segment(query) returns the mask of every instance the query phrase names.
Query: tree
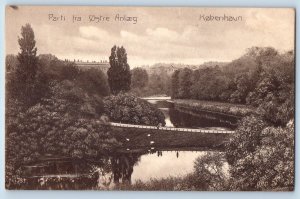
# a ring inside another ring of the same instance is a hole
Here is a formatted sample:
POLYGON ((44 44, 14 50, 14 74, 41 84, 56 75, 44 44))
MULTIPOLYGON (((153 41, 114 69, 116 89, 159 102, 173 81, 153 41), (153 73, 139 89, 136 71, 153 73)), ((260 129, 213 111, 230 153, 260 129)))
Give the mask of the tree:
POLYGON ((263 67, 263 69, 259 76, 254 89, 248 94, 247 99, 247 103, 252 105, 258 107, 259 112, 263 115, 266 120, 272 123, 277 126, 278 125, 285 126, 287 122, 294 117, 294 67, 295 65, 294 60, 294 56, 293 52, 289 52, 284 54, 278 54, 273 56, 272 59, 268 59, 265 56, 260 62, 263 67))
POLYGON ((171 81, 171 97, 174 99, 178 97, 179 81, 179 75, 180 71, 178 70, 177 70, 172 74, 171 81))
POLYGON ((24 79, 25 80, 30 79, 28 80, 33 79, 36 73, 37 67, 37 59, 38 59, 36 55, 37 51, 37 49, 35 46, 36 43, 34 34, 33 30, 30 25, 31 24, 27 24, 21 28, 21 35, 22 37, 18 39, 18 42, 20 46, 21 51, 18 55, 18 60, 20 63, 19 68, 18 66, 17 70, 19 77, 23 77, 24 79))
POLYGON ((17 56, 15 55, 7 55, 6 58, 5 62, 6 64, 6 71, 7 73, 14 72, 14 71, 19 63, 18 62, 17 56))
POLYGON ((154 95, 165 94, 167 89, 166 88, 166 77, 163 77, 163 75, 157 74, 155 73, 151 75, 150 74, 148 87, 149 89, 151 94, 154 95))
POLYGON ((16 69, 16 74, 18 81, 19 86, 24 85, 24 89, 23 94, 28 94, 31 92, 30 90, 34 83, 37 70, 37 57, 36 55, 37 49, 35 46, 35 41, 34 34, 33 30, 29 24, 27 24, 21 28, 21 35, 22 37, 18 39, 18 44, 19 42, 21 52, 18 55, 19 66, 16 69))
POLYGON ((245 190, 249 191, 254 190, 292 190, 294 185, 294 122, 290 121, 286 127, 282 128, 268 127, 267 125, 261 117, 253 116, 248 116, 243 118, 238 127, 235 134, 231 137, 229 142, 226 145, 226 155, 228 163, 231 165, 230 170, 231 177, 230 190, 245 190))
POLYGON ((181 99, 182 98, 187 98, 187 99, 191 97, 191 93, 192 79, 192 70, 187 68, 184 68, 179 74, 179 88, 178 93, 181 99))
POLYGON ((127 62, 127 55, 126 51, 124 47, 120 47, 112 46, 110 58, 109 56, 110 67, 107 72, 110 89, 113 94, 117 94, 121 91, 130 91, 131 79, 130 67, 127 62))
POLYGON ((235 92, 231 94, 230 99, 231 102, 236 103, 243 103, 243 105, 246 101, 246 96, 248 95, 250 87, 250 83, 249 76, 247 74, 243 73, 238 75, 237 75, 234 82, 236 86, 236 88, 235 92))
POLYGON ((144 88, 148 83, 148 74, 146 70, 141 68, 136 68, 131 71, 132 77, 132 83, 131 81, 132 86, 130 87, 135 88, 144 88))
POLYGON ((20 52, 17 57, 18 63, 10 79, 8 79, 8 90, 11 97, 16 98, 24 103, 28 105, 33 105, 46 93, 47 89, 47 83, 46 79, 43 74, 38 67, 38 57, 36 56, 37 50, 35 46, 36 42, 33 30, 30 25, 31 24, 27 24, 21 28, 21 36, 18 40, 20 47, 20 52))
POLYGON ((80 72, 76 81, 77 85, 78 85, 82 88, 88 93, 91 94, 95 94, 101 96, 105 96, 109 95, 109 87, 107 82, 107 78, 104 73, 100 70, 94 68, 90 68, 89 70, 83 71, 80 72))
POLYGON ((190 97, 201 100, 219 100, 220 98, 225 99, 223 98, 228 98, 229 92, 228 93, 229 83, 230 83, 228 79, 221 70, 219 66, 215 66, 215 67, 208 68, 204 68, 193 71, 193 73, 191 79, 192 82, 190 87, 191 87, 190 97))
POLYGON ((253 159, 251 163, 255 168, 250 175, 253 173, 261 175, 256 185, 257 190, 288 190, 292 191, 294 188, 294 137, 295 130, 294 127, 294 121, 290 121, 285 128, 279 127, 271 127, 265 128, 262 132, 261 146, 253 153, 253 159))
POLYGON ((194 171, 192 175, 194 180, 193 186, 198 190, 213 191, 217 191, 226 190, 228 181, 228 177, 226 175, 226 171, 225 173, 224 168, 226 165, 226 160, 223 153, 213 152, 206 152, 206 154, 202 156, 199 156, 194 162, 194 171))

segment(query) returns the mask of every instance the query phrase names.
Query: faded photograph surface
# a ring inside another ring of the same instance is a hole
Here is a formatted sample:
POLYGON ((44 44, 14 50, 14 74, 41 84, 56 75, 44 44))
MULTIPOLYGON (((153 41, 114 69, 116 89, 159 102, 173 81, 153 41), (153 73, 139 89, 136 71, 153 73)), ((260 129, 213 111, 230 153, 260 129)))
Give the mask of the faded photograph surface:
POLYGON ((6 6, 6 143, 5 189, 99 190, 238 191, 294 191, 294 118, 295 56, 294 52, 295 34, 295 10, 287 8, 266 8, 134 7, 6 6))

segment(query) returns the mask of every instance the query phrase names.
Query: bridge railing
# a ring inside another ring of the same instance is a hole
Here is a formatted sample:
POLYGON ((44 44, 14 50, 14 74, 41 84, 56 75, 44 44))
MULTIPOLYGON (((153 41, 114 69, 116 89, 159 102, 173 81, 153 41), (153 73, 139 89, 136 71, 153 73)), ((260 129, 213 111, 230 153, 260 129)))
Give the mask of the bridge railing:
POLYGON ((204 133, 221 134, 228 134, 235 133, 235 131, 221 130, 217 130, 199 129, 183 128, 165 127, 161 127, 142 125, 136 125, 132 124, 116 123, 112 122, 108 124, 111 126, 126 128, 138 128, 145 129, 162 130, 166 131, 183 132, 195 132, 204 133))

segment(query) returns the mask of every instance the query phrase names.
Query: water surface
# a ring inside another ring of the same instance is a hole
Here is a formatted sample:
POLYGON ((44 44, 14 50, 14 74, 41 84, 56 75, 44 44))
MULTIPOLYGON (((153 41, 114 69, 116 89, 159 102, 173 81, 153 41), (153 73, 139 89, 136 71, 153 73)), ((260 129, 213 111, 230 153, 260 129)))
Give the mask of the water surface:
POLYGON ((206 153, 202 151, 162 151, 162 155, 158 156, 158 153, 142 155, 139 162, 133 169, 132 177, 132 181, 141 180, 145 182, 153 178, 165 178, 171 176, 175 177, 176 176, 182 176, 192 172, 193 170, 194 162, 197 157, 203 156, 206 153))

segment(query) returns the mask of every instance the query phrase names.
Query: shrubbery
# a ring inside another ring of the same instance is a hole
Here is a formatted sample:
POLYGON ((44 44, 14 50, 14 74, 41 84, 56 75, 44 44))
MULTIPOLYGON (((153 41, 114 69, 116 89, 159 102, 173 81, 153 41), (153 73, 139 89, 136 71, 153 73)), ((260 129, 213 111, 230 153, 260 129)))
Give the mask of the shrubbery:
POLYGON ((109 96, 104 99, 104 108, 105 112, 113 122, 118 122, 134 124, 155 125, 161 124, 165 125, 165 120, 163 113, 153 105, 145 100, 141 99, 129 94, 124 94, 122 93, 115 96, 109 96))
POLYGON ((266 122, 262 118, 255 116, 248 116, 241 121, 236 132, 228 143, 226 149, 226 154, 227 160, 231 166, 230 168, 231 180, 230 186, 232 190, 293 190, 294 184, 294 122, 292 121, 285 127, 268 127, 266 122))
POLYGON ((102 102, 101 98, 93 95, 89 95, 68 80, 58 83, 53 83, 50 89, 50 94, 49 98, 42 98, 39 103, 29 108, 23 108, 22 104, 16 100, 10 99, 7 105, 6 118, 6 183, 7 187, 14 186, 19 172, 20 166, 34 162, 43 155, 47 154, 62 155, 75 159, 88 158, 95 158, 102 154, 113 151, 119 144, 110 134, 107 126, 101 125, 104 121, 99 120, 100 116, 103 112, 102 102))

